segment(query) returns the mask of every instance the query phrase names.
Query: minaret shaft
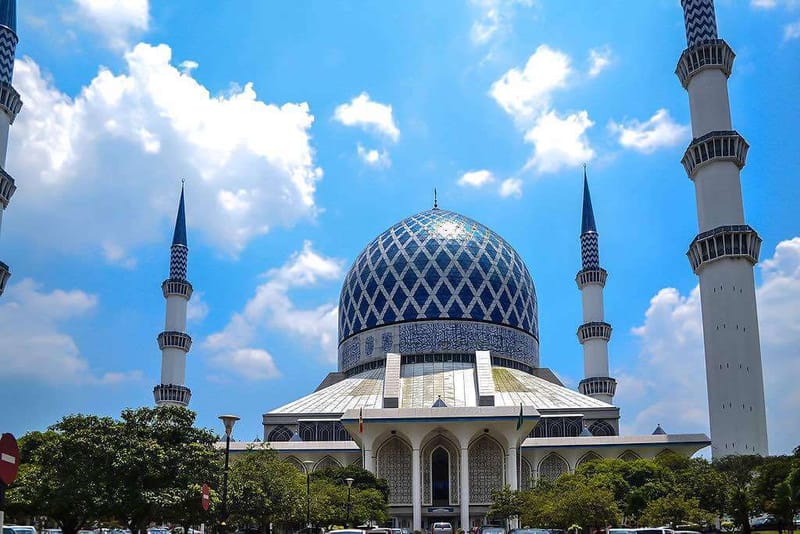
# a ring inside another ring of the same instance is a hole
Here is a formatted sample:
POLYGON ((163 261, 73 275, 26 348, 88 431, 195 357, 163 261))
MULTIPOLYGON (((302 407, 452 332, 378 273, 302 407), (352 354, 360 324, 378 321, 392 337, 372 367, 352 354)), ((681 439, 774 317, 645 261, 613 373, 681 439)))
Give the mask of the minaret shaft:
POLYGON ((745 223, 740 176, 740 171, 745 164, 748 145, 732 126, 727 84, 735 56, 729 46, 717 37, 713 0, 682 0, 688 47, 681 56, 676 72, 689 95, 693 140, 681 161, 695 185, 699 233, 690 246, 688 255, 695 273, 699 276, 712 447, 712 456, 716 458, 733 454, 768 454, 763 382, 753 268, 758 259, 761 241, 756 232, 745 223))
POLYGON ((169 278, 162 283, 162 290, 166 301, 165 328, 158 336, 159 347, 162 351, 161 383, 153 389, 156 405, 170 404, 187 406, 191 397, 191 391, 185 384, 186 357, 191 347, 191 337, 186 333, 188 304, 193 290, 187 279, 188 248, 186 239, 184 193, 182 189, 171 250, 169 278))
POLYGON ((608 342, 611 334, 611 326, 605 322, 603 293, 607 272, 600 267, 599 242, 586 174, 584 173, 583 209, 580 242, 581 240, 582 270, 577 274, 576 281, 582 295, 583 324, 577 330, 578 339, 583 348, 584 362, 584 377, 579 386, 580 392, 608 403, 612 402, 616 387, 616 381, 609 376, 608 342))

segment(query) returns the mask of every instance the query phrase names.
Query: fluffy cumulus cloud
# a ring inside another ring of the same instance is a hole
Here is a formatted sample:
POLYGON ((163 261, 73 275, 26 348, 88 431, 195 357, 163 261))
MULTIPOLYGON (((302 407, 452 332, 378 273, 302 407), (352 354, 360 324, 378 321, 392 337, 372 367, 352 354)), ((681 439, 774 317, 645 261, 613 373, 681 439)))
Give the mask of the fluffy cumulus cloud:
POLYGON ((225 94, 215 95, 174 64, 169 46, 140 44, 125 54, 126 72, 116 74, 104 68, 74 98, 62 93, 32 59, 24 58, 16 63, 15 84, 26 102, 13 128, 8 167, 16 176, 25 176, 25 186, 15 198, 15 216, 23 220, 16 226, 30 240, 65 250, 94 248, 103 243, 102 253, 109 262, 131 266, 130 249, 141 243, 163 238, 176 210, 180 177, 186 179, 189 228, 201 231, 203 240, 230 254, 237 254, 250 240, 277 225, 289 226, 316 214, 315 187, 323 172, 315 164, 309 133, 314 120, 306 103, 269 104, 258 99, 253 84, 232 88, 225 94))
POLYGON ((800 38, 800 20, 789 24, 784 25, 784 31, 783 35, 785 41, 787 41, 800 38))
POLYGON ((480 188, 495 181, 495 178, 491 172, 491 171, 483 169, 484 170, 471 171, 464 173, 457 181, 458 185, 465 187, 480 188))
POLYGON ((358 143, 357 146, 357 154, 361 161, 368 166, 378 168, 387 168, 391 166, 391 159, 387 150, 369 149, 365 148, 362 144, 358 143))
POLYGON ((589 68, 588 73, 589 77, 596 77, 610 66, 612 58, 611 48, 605 45, 604 47, 591 49, 589 52, 589 68))
POLYGON ((18 283, 9 285, 0 302, 0 337, 3 341, 0 353, 0 367, 5 378, 16 380, 30 380, 51 384, 107 384, 141 378, 141 371, 96 373, 91 369, 88 361, 83 357, 75 340, 64 331, 64 323, 85 317, 96 309, 98 301, 97 296, 78 290, 60 290, 46 291, 32 279, 24 279, 18 283))
POLYGON ((585 110, 568 113, 561 113, 554 109, 552 102, 554 92, 565 89, 574 74, 569 55, 541 44, 530 57, 522 69, 512 68, 491 85, 490 95, 514 120, 518 127, 523 130, 525 141, 533 145, 533 154, 525 166, 541 174, 557 172, 563 168, 577 166, 593 158, 595 154, 585 133, 594 124, 585 110))
POLYGON ((357 127, 383 135, 395 142, 399 139, 400 132, 394 119, 392 106, 371 100, 370 95, 364 92, 353 98, 350 102, 339 105, 334 112, 334 119, 346 126, 357 127))
POLYGON ((127 48, 134 37, 146 31, 149 25, 149 0, 74 0, 77 12, 75 16, 82 22, 103 36, 112 48, 121 49, 127 48))
POLYGON ((608 126, 609 131, 616 136, 621 146, 643 153, 651 153, 661 148, 671 147, 688 142, 690 138, 690 126, 676 123, 669 114, 668 110, 662 108, 646 121, 642 122, 634 119, 623 123, 611 121, 608 126))
POLYGON ((531 6, 534 0, 471 0, 471 3, 477 15, 470 29, 470 38, 474 45, 484 45, 490 42, 509 29, 513 18, 514 7, 518 5, 525 6, 531 6))
MULTIPOLYGON (((642 325, 633 330, 643 348, 638 366, 626 372, 617 373, 619 385, 615 401, 628 416, 623 422, 625 433, 649 433, 659 422, 670 433, 708 431, 707 401, 699 288, 695 287, 686 297, 674 288, 661 289, 651 300, 642 325)), ((800 338, 800 325, 797 321, 797 304, 800 300, 800 236, 779 243, 773 256, 760 264, 761 282, 757 289, 757 296, 770 444, 771 453, 786 453, 796 446, 796 436, 800 435, 800 418, 796 417, 800 402, 800 393, 796 386, 796 378, 800 373, 800 361, 795 357, 800 338)))
POLYGON ((306 288, 322 283, 341 279, 344 264, 341 260, 324 256, 315 251, 310 242, 305 242, 302 250, 292 255, 283 266, 269 271, 265 274, 266 281, 257 287, 254 296, 247 302, 242 310, 234 314, 224 329, 211 335, 202 344, 215 355, 211 358, 215 365, 249 379, 257 380, 279 376, 275 362, 268 351, 250 346, 256 342, 261 329, 268 328, 287 336, 317 346, 324 361, 336 362, 338 306, 334 303, 325 303, 313 308, 297 308, 290 295, 291 290, 306 288))

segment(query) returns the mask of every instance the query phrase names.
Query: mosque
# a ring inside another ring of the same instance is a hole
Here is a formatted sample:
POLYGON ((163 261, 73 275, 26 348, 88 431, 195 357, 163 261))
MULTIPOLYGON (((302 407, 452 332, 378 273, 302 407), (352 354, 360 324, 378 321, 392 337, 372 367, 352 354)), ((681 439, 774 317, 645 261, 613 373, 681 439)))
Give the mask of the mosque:
MULTIPOLYGON (((699 232, 686 253, 700 281, 711 434, 668 434, 658 425, 651 435, 619 436, 619 408, 613 404, 617 384, 609 371, 608 343, 613 329, 604 317, 603 290, 609 273, 601 267, 599 237, 585 171, 580 242, 582 261, 575 279, 583 301, 576 334, 584 354, 584 377, 576 391, 564 386, 539 356, 539 311, 534 282, 522 257, 501 236, 477 221, 437 206, 397 222, 367 244, 346 275, 340 295, 338 365, 309 395, 263 414, 264 442, 306 472, 330 466, 359 465, 389 481, 389 509, 394 525, 418 530, 442 519, 466 529, 483 521, 494 489, 528 487, 535 479, 553 479, 594 458, 652 458, 670 451, 688 456, 709 445, 715 458, 729 454, 768 454, 763 387, 753 271, 762 240, 745 222, 739 172, 745 166, 748 144, 732 127, 727 87, 735 54, 717 34, 713 0, 682 0, 688 42, 675 71, 689 95, 693 137, 681 161, 696 190, 699 232)), ((162 354, 161 382, 153 389, 155 404, 189 405, 192 393, 185 381, 185 365, 193 341, 186 331, 186 311, 194 289, 187 277, 188 252, 184 197, 182 191, 171 251, 169 277, 161 284, 166 303, 165 329, 157 337, 162 354)), ((17 186, 4 167, 9 128, 23 104, 11 84, 17 40, 14 0, 0 0, 0 218, 17 186)), ((0 295, 12 272, 0 261, 0 295)), ((233 452, 244 453, 251 443, 233 442, 233 452)))

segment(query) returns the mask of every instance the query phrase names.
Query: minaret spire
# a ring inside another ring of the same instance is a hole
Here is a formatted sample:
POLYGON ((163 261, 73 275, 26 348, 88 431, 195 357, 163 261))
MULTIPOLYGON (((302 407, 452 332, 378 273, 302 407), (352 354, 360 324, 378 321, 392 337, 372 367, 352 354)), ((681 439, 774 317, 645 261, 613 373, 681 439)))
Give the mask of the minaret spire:
POLYGON ((158 335, 158 343, 162 353, 161 383, 154 388, 154 398, 157 405, 188 405, 191 397, 191 390, 185 386, 185 378, 186 356, 191 347, 192 339, 186 332, 187 306, 193 291, 192 286, 187 279, 188 250, 185 217, 184 187, 183 181, 171 248, 169 278, 162 283, 162 292, 167 302, 166 309, 165 330, 158 335))
POLYGON ((580 382, 579 391, 604 402, 611 403, 616 389, 616 381, 609 376, 608 345, 611 334, 611 326, 604 321, 604 311, 603 292, 608 273, 600 267, 599 256, 599 236, 597 232, 588 183, 586 167, 584 164, 583 201, 581 232, 580 238, 581 244, 582 270, 576 275, 576 282, 582 294, 583 323, 577 330, 578 339, 583 347, 584 359, 584 379, 580 382))
POLYGON ((438 189, 434 188, 434 198, 433 209, 438 209, 438 199, 437 190, 438 189))
MULTIPOLYGON (((16 0, 0 0, 0 224, 2 223, 3 213, 8 206, 16 188, 14 178, 5 170, 9 128, 22 108, 22 103, 19 93, 13 88, 12 83, 15 60, 15 51, 18 40, 16 32, 16 0)), ((11 275, 8 265, 0 261, 0 294, 1 296, 11 275)))
POLYGON ((690 245, 687 254, 693 269, 699 278, 713 459, 737 453, 768 455, 768 447, 761 356, 753 270, 759 256, 761 238, 745 221, 740 176, 740 170, 745 166, 748 144, 732 125, 727 85, 735 55, 727 43, 718 37, 713 0, 681 0, 684 13, 687 47, 678 61, 676 73, 689 98, 693 138, 682 159, 685 170, 695 186, 699 232, 690 245))

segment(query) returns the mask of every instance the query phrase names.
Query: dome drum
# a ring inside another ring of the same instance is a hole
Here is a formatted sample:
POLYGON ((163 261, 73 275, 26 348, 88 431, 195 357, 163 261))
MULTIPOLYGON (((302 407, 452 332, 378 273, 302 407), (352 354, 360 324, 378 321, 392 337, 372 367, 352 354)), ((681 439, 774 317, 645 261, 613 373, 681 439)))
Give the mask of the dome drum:
POLYGON ((492 355, 512 360, 533 368, 539 367, 539 347, 538 340, 529 334, 513 328, 497 324, 460 320, 426 320, 378 327, 352 336, 340 344, 338 353, 339 371, 344 372, 370 362, 385 359, 387 353, 396 353, 404 355, 441 353, 448 354, 471 354, 483 350, 490 351, 492 355))

